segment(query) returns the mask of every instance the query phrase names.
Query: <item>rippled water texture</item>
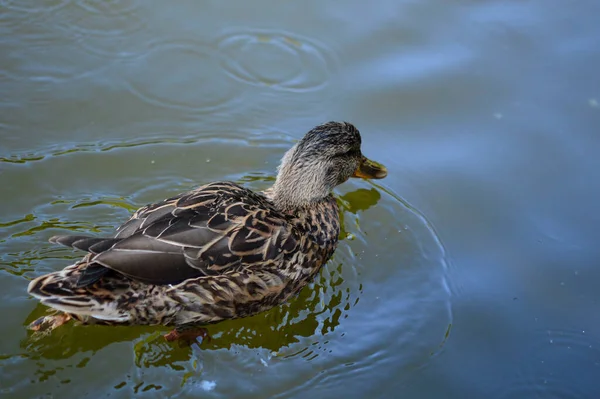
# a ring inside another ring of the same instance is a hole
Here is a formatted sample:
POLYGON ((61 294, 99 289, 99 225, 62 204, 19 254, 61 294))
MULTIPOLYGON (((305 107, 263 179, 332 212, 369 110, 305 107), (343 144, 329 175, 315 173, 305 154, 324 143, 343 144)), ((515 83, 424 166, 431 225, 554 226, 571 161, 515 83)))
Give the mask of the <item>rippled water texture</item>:
POLYGON ((0 0, 0 308, 2 312, 0 351, 0 392, 3 397, 232 397, 573 398, 600 398, 600 316, 598 226, 599 203, 600 61, 600 5, 590 0, 571 5, 557 1, 473 1, 278 2, 268 1, 203 3, 190 1, 0 0), (47 310, 26 294, 28 280, 74 262, 81 254, 49 244, 47 238, 60 233, 109 234, 140 206, 214 180, 230 179, 260 190, 272 184, 280 156, 311 126, 331 119, 353 121, 362 132, 364 154, 388 166, 389 177, 376 183, 353 180, 335 190, 344 222, 339 249, 314 282, 289 303, 257 316, 208 327, 213 340, 184 347, 163 341, 164 328, 79 326, 71 323, 45 336, 34 336, 24 327, 47 310))

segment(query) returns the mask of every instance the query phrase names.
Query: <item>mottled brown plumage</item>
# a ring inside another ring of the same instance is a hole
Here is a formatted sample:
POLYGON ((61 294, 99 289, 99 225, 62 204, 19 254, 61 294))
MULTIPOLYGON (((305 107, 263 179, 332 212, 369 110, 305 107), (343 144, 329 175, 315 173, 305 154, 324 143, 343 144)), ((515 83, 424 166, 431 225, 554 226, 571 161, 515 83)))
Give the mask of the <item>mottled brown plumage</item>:
MULTIPOLYGON (((82 260, 60 271, 36 278, 29 284, 28 291, 44 304, 68 314, 60 319, 66 321, 71 317, 86 323, 119 324, 203 325, 259 313, 284 302, 306 285, 332 255, 336 247, 340 228, 337 204, 330 190, 352 176, 378 178, 386 177, 385 168, 364 158, 360 151, 360 133, 349 123, 331 122, 314 128, 284 156, 275 186, 263 193, 256 193, 233 182, 215 182, 140 209, 109 238, 78 236, 59 236, 51 238, 53 242, 89 252, 82 260)), ((45 324, 55 327, 62 323, 47 317, 31 324, 36 329, 45 324)))

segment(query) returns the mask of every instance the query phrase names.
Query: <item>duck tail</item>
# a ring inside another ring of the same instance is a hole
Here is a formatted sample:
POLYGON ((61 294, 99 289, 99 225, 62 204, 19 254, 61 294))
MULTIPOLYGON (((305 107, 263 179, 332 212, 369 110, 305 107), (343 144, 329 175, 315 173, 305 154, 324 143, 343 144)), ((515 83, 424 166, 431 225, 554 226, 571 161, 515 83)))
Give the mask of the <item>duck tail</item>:
POLYGON ((129 314, 124 309, 119 309, 113 295, 93 295, 90 291, 90 286, 81 287, 78 283, 81 275, 82 269, 88 266, 88 262, 82 261, 59 271, 38 277, 30 282, 27 290, 29 294, 38 299, 43 304, 62 312, 72 315, 81 320, 92 318, 103 321, 108 321, 116 323, 126 323, 129 319, 129 314))

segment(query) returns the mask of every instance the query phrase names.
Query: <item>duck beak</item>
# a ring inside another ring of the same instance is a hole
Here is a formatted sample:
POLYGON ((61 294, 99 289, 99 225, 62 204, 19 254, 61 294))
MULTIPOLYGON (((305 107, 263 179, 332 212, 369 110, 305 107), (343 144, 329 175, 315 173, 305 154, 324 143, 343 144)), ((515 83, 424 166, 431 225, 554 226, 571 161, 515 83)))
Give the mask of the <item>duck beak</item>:
POLYGON ((353 177, 361 178, 366 179, 381 179, 387 177, 387 169, 382 165, 363 156, 360 161, 359 165, 352 176, 353 177))

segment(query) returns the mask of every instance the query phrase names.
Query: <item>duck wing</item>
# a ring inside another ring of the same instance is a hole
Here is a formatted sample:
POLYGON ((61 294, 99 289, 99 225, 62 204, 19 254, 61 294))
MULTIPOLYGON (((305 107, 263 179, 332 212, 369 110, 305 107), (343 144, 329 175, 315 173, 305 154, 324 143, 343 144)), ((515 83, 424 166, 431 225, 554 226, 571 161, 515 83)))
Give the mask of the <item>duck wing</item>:
POLYGON ((249 267, 281 264, 285 255, 298 249, 300 234, 288 221, 285 216, 276 210, 266 198, 234 183, 228 182, 218 182, 205 185, 196 190, 139 209, 128 221, 118 228, 115 237, 107 239, 93 239, 79 236, 71 239, 65 236, 53 239, 55 241, 94 253, 89 266, 83 270, 77 285, 87 285, 97 281, 109 268, 132 279, 154 284, 175 284, 190 278, 223 274, 249 267))

